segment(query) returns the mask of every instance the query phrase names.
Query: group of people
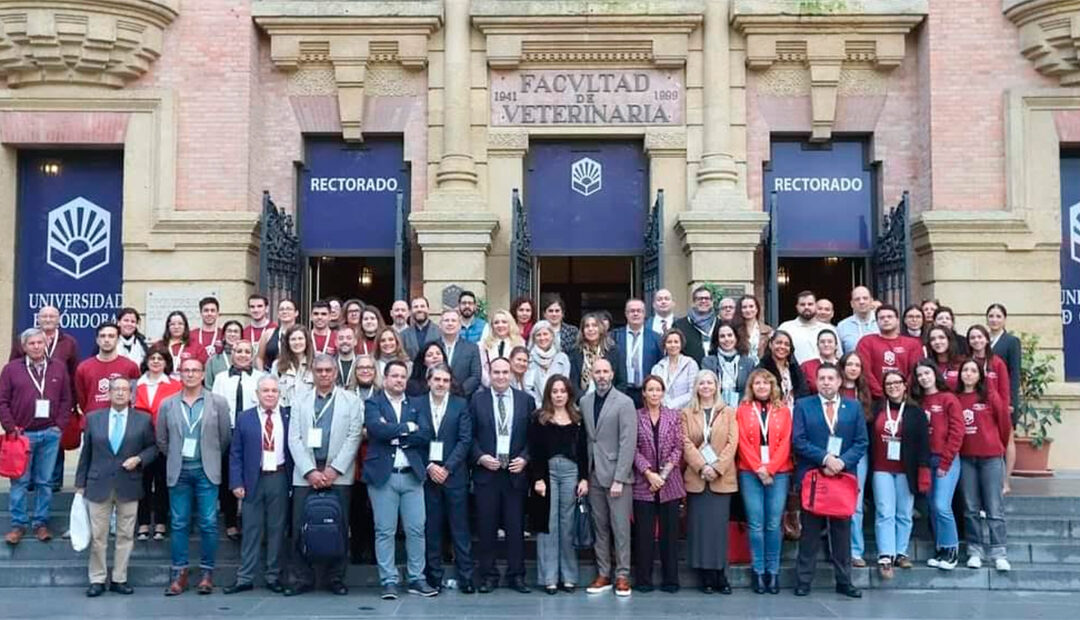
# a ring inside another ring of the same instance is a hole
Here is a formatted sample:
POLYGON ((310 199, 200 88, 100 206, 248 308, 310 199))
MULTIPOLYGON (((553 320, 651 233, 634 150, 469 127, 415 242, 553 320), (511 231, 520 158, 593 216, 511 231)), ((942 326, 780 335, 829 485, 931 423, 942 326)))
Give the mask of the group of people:
POLYGON ((52 306, 38 312, 37 326, 23 331, 0 377, 0 420, 6 433, 24 433, 31 443, 30 466, 12 485, 10 546, 29 533, 46 542, 51 495, 60 485, 65 449, 81 448, 75 486, 88 502, 92 533, 88 596, 132 592, 125 575, 134 539, 170 539, 171 575, 166 595, 213 592, 219 518, 241 549, 241 567, 225 594, 251 590, 258 579, 272 591, 296 596, 314 588, 318 571, 331 592, 344 595, 348 560, 375 559, 384 597, 437 595, 448 583, 442 557, 451 550, 459 591, 489 593, 503 582, 496 559, 500 536, 505 540, 505 586, 526 593, 524 532, 537 535, 537 586, 550 594, 579 588, 579 511, 590 511, 597 575, 585 591, 623 596, 652 589, 657 554, 661 591, 679 590, 677 539, 685 501, 688 560, 703 592, 728 594, 729 526, 734 500, 746 515, 755 593, 778 593, 782 518, 800 511, 789 498, 807 471, 857 476, 859 495, 852 519, 827 518, 801 510, 796 595, 808 594, 823 530, 829 529, 838 593, 858 598, 849 568, 865 566, 862 521, 864 481, 870 476, 879 571, 884 579, 912 565, 909 552, 914 497, 927 494, 937 551, 928 564, 949 571, 959 562, 959 529, 951 507, 958 485, 963 499, 968 567, 1007 570, 1004 505, 1019 374, 1019 341, 1004 329, 1005 307, 991 304, 986 323, 957 334, 951 311, 932 300, 903 310, 876 302, 861 285, 851 292, 852 315, 832 326, 833 304, 806 291, 798 296, 797 317, 774 328, 764 322, 755 297, 715 300, 708 287, 695 288, 687 316, 675 317, 675 297, 667 290, 625 303, 625 325, 614 329, 608 313, 586 313, 578 327, 564 322, 566 307, 557 295, 522 299, 481 319, 475 294, 466 291, 434 320, 425 297, 393 303, 388 324, 379 309, 356 300, 319 300, 306 323, 293 300, 281 300, 272 322, 267 297, 248 298, 248 324, 220 320, 217 299, 202 299, 197 329, 179 311, 169 314, 160 340, 145 339, 132 307, 97 328, 95 353, 83 361, 52 306), (199 576, 189 573, 189 532, 193 520, 199 532, 199 576), (399 523, 405 538, 404 589, 394 553, 399 523), (116 552, 110 578, 105 559, 110 521, 115 518, 116 552))

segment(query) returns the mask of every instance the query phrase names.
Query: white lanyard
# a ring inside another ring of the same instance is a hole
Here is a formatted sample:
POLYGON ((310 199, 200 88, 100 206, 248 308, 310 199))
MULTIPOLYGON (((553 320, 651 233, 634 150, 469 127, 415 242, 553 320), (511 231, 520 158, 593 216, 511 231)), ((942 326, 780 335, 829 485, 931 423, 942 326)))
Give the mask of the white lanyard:
POLYGON ((703 421, 703 434, 704 440, 703 445, 708 445, 711 434, 711 425, 715 420, 716 410, 720 404, 715 403, 711 409, 711 413, 707 413, 705 409, 702 409, 703 421))
POLYGON ((362 401, 365 401, 371 398, 373 393, 374 389, 373 387, 366 388, 367 392, 366 396, 363 392, 364 388, 357 386, 356 391, 357 395, 361 398, 362 401))
POLYGON ((892 415, 891 405, 887 399, 886 402, 885 415, 886 413, 885 431, 895 438, 899 432, 904 410, 906 403, 901 403, 895 420, 892 415))
POLYGON ((179 347, 174 353, 173 349, 173 345, 170 344, 169 347, 170 356, 172 357, 174 372, 178 373, 180 368, 181 356, 183 351, 184 345, 183 341, 179 343, 177 343, 179 347))
POLYGON ((832 420, 830 421, 826 408, 823 403, 823 413, 827 425, 829 429, 830 435, 835 435, 835 428, 838 418, 838 412, 836 409, 835 399, 826 399, 826 403, 834 403, 834 408, 832 420))
POLYGON ((56 348, 58 342, 60 337, 58 330, 52 340, 51 345, 47 347, 46 354, 46 358, 51 359, 52 358, 56 348))
POLYGON ((214 328, 211 342, 208 346, 203 344, 203 334, 206 331, 201 328, 198 330, 199 334, 199 344, 205 348, 214 347, 216 350, 216 345, 218 338, 218 329, 214 328))
POLYGON ((323 405, 319 412, 314 416, 313 425, 317 425, 326 411, 333 402, 336 396, 336 388, 334 388, 323 405))
POLYGON ((35 388, 37 389, 41 398, 45 398, 44 394, 46 385, 46 377, 48 358, 43 359, 42 364, 42 378, 39 384, 31 367, 32 363, 31 359, 27 356, 26 361, 26 365, 27 371, 35 388))
POLYGON ((1004 331, 1003 331, 996 336, 992 337, 990 341, 989 348, 992 350, 996 345, 996 344, 1004 333, 1004 331))
POLYGON ((430 399, 430 403, 434 428, 437 433, 439 429, 443 415, 444 417, 449 398, 445 395, 441 404, 436 404, 434 399, 430 399))
MULTIPOLYGON (((322 347, 320 353, 326 354, 329 347, 331 337, 333 332, 328 330, 328 333, 326 334, 326 338, 322 347)), ((319 335, 318 334, 313 334, 313 341, 315 337, 319 335)))
POLYGON ((769 423, 771 416, 771 410, 766 406, 766 414, 764 419, 762 419, 760 407, 758 403, 754 403, 754 411, 761 430, 762 441, 764 445, 768 445, 768 435, 769 423))
POLYGON ((444 347, 446 351, 446 362, 447 366, 451 366, 453 355, 454 350, 456 346, 456 339, 453 344, 447 345, 444 340, 444 347))
POLYGON ((185 409, 184 422, 187 427, 189 435, 194 435, 195 431, 202 419, 205 411, 205 400, 203 409, 200 412, 198 417, 194 421, 190 421, 190 413, 193 408, 193 405, 189 405, 183 400, 181 400, 181 406, 185 409))
POLYGON ((261 337, 267 326, 256 327, 253 323, 250 327, 250 337, 249 339, 254 348, 261 339, 261 337), (257 336, 256 334, 256 330, 259 330, 257 336))

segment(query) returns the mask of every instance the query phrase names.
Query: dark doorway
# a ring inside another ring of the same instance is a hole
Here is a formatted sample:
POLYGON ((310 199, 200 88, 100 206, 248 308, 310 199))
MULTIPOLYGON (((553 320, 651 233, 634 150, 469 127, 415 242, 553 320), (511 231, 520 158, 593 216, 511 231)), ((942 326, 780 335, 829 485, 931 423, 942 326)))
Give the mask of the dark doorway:
POLYGON ((558 293, 566 303, 567 310, 564 321, 578 326, 583 315, 595 311, 606 310, 612 314, 612 327, 625 324, 624 305, 628 298, 639 294, 639 277, 636 257, 630 256, 611 257, 545 257, 537 259, 536 269, 539 273, 541 299, 545 293, 558 293))
POLYGON ((315 300, 336 297, 342 300, 356 298, 379 309, 385 319, 394 300, 394 257, 345 257, 323 256, 309 258, 310 278, 310 299, 315 300))
POLYGON ((779 291, 779 316, 781 322, 794 317, 798 292, 806 290, 812 291, 818 299, 827 298, 833 303, 835 313, 833 324, 851 314, 850 295, 852 288, 867 281, 866 274, 866 259, 859 257, 816 257, 814 258, 780 258, 777 278, 779 291))

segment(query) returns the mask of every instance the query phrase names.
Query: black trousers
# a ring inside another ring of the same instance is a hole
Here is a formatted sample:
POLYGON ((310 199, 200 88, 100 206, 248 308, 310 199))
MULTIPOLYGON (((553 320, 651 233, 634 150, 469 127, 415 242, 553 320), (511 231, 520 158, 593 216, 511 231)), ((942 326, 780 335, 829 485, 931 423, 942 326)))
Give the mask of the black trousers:
POLYGON ((358 563, 364 560, 373 561, 375 557, 374 536, 374 518, 367 485, 359 480, 353 483, 350 501, 350 554, 353 562, 358 563))
POLYGON ((662 585, 678 585, 678 545, 679 523, 679 500, 666 502, 633 500, 634 523, 633 544, 633 573, 635 586, 651 586, 656 545, 655 544, 656 524, 659 520, 659 553, 661 564, 662 585))
POLYGON ((524 556, 524 508, 526 493, 526 488, 515 488, 507 471, 503 470, 496 473, 491 482, 475 486, 478 542, 476 551, 477 563, 477 577, 482 580, 488 579, 497 580, 500 574, 495 564, 496 549, 498 544, 497 531, 501 522, 505 535, 508 568, 506 574, 508 578, 525 577, 524 556))
POLYGON ((822 538, 822 533, 827 529, 829 534, 830 550, 830 560, 833 565, 837 585, 851 585, 851 548, 850 541, 851 519, 832 519, 818 516, 802 510, 800 514, 802 533, 799 543, 797 562, 797 580, 799 584, 809 586, 812 582, 819 548, 822 538))
POLYGON ((156 525, 167 527, 170 521, 168 492, 166 476, 166 460, 162 458, 157 458, 144 468, 142 483, 144 494, 138 505, 137 522, 139 526, 150 526, 152 521, 156 525))
POLYGON ((224 522, 226 528, 234 528, 238 527, 238 500, 232 492, 229 477, 229 452, 227 451, 222 455, 221 466, 221 483, 219 486, 219 501, 224 522))
POLYGON ((426 563, 425 573, 429 583, 434 586, 441 583, 444 573, 442 561, 443 539, 444 533, 448 531, 452 545, 457 578, 460 583, 472 582, 473 576, 473 561, 471 551, 471 535, 468 517, 468 490, 466 486, 451 488, 426 480, 424 484, 424 490, 426 517, 425 531, 426 563))

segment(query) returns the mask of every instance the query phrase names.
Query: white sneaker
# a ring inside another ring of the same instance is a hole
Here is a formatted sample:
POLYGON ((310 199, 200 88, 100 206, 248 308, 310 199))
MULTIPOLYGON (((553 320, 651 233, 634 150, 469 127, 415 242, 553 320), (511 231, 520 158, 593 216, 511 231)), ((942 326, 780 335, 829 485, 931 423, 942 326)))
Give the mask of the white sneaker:
POLYGON ((975 555, 971 555, 968 559, 966 564, 968 568, 973 569, 981 569, 983 564, 981 556, 975 555))
POLYGON ((941 550, 939 549, 936 556, 928 559, 926 563, 930 567, 937 568, 940 562, 940 558, 942 554, 941 550))
POLYGON ((1009 572, 1011 569, 1011 565, 1007 559, 1003 557, 995 559, 995 569, 1000 572, 1009 572))

